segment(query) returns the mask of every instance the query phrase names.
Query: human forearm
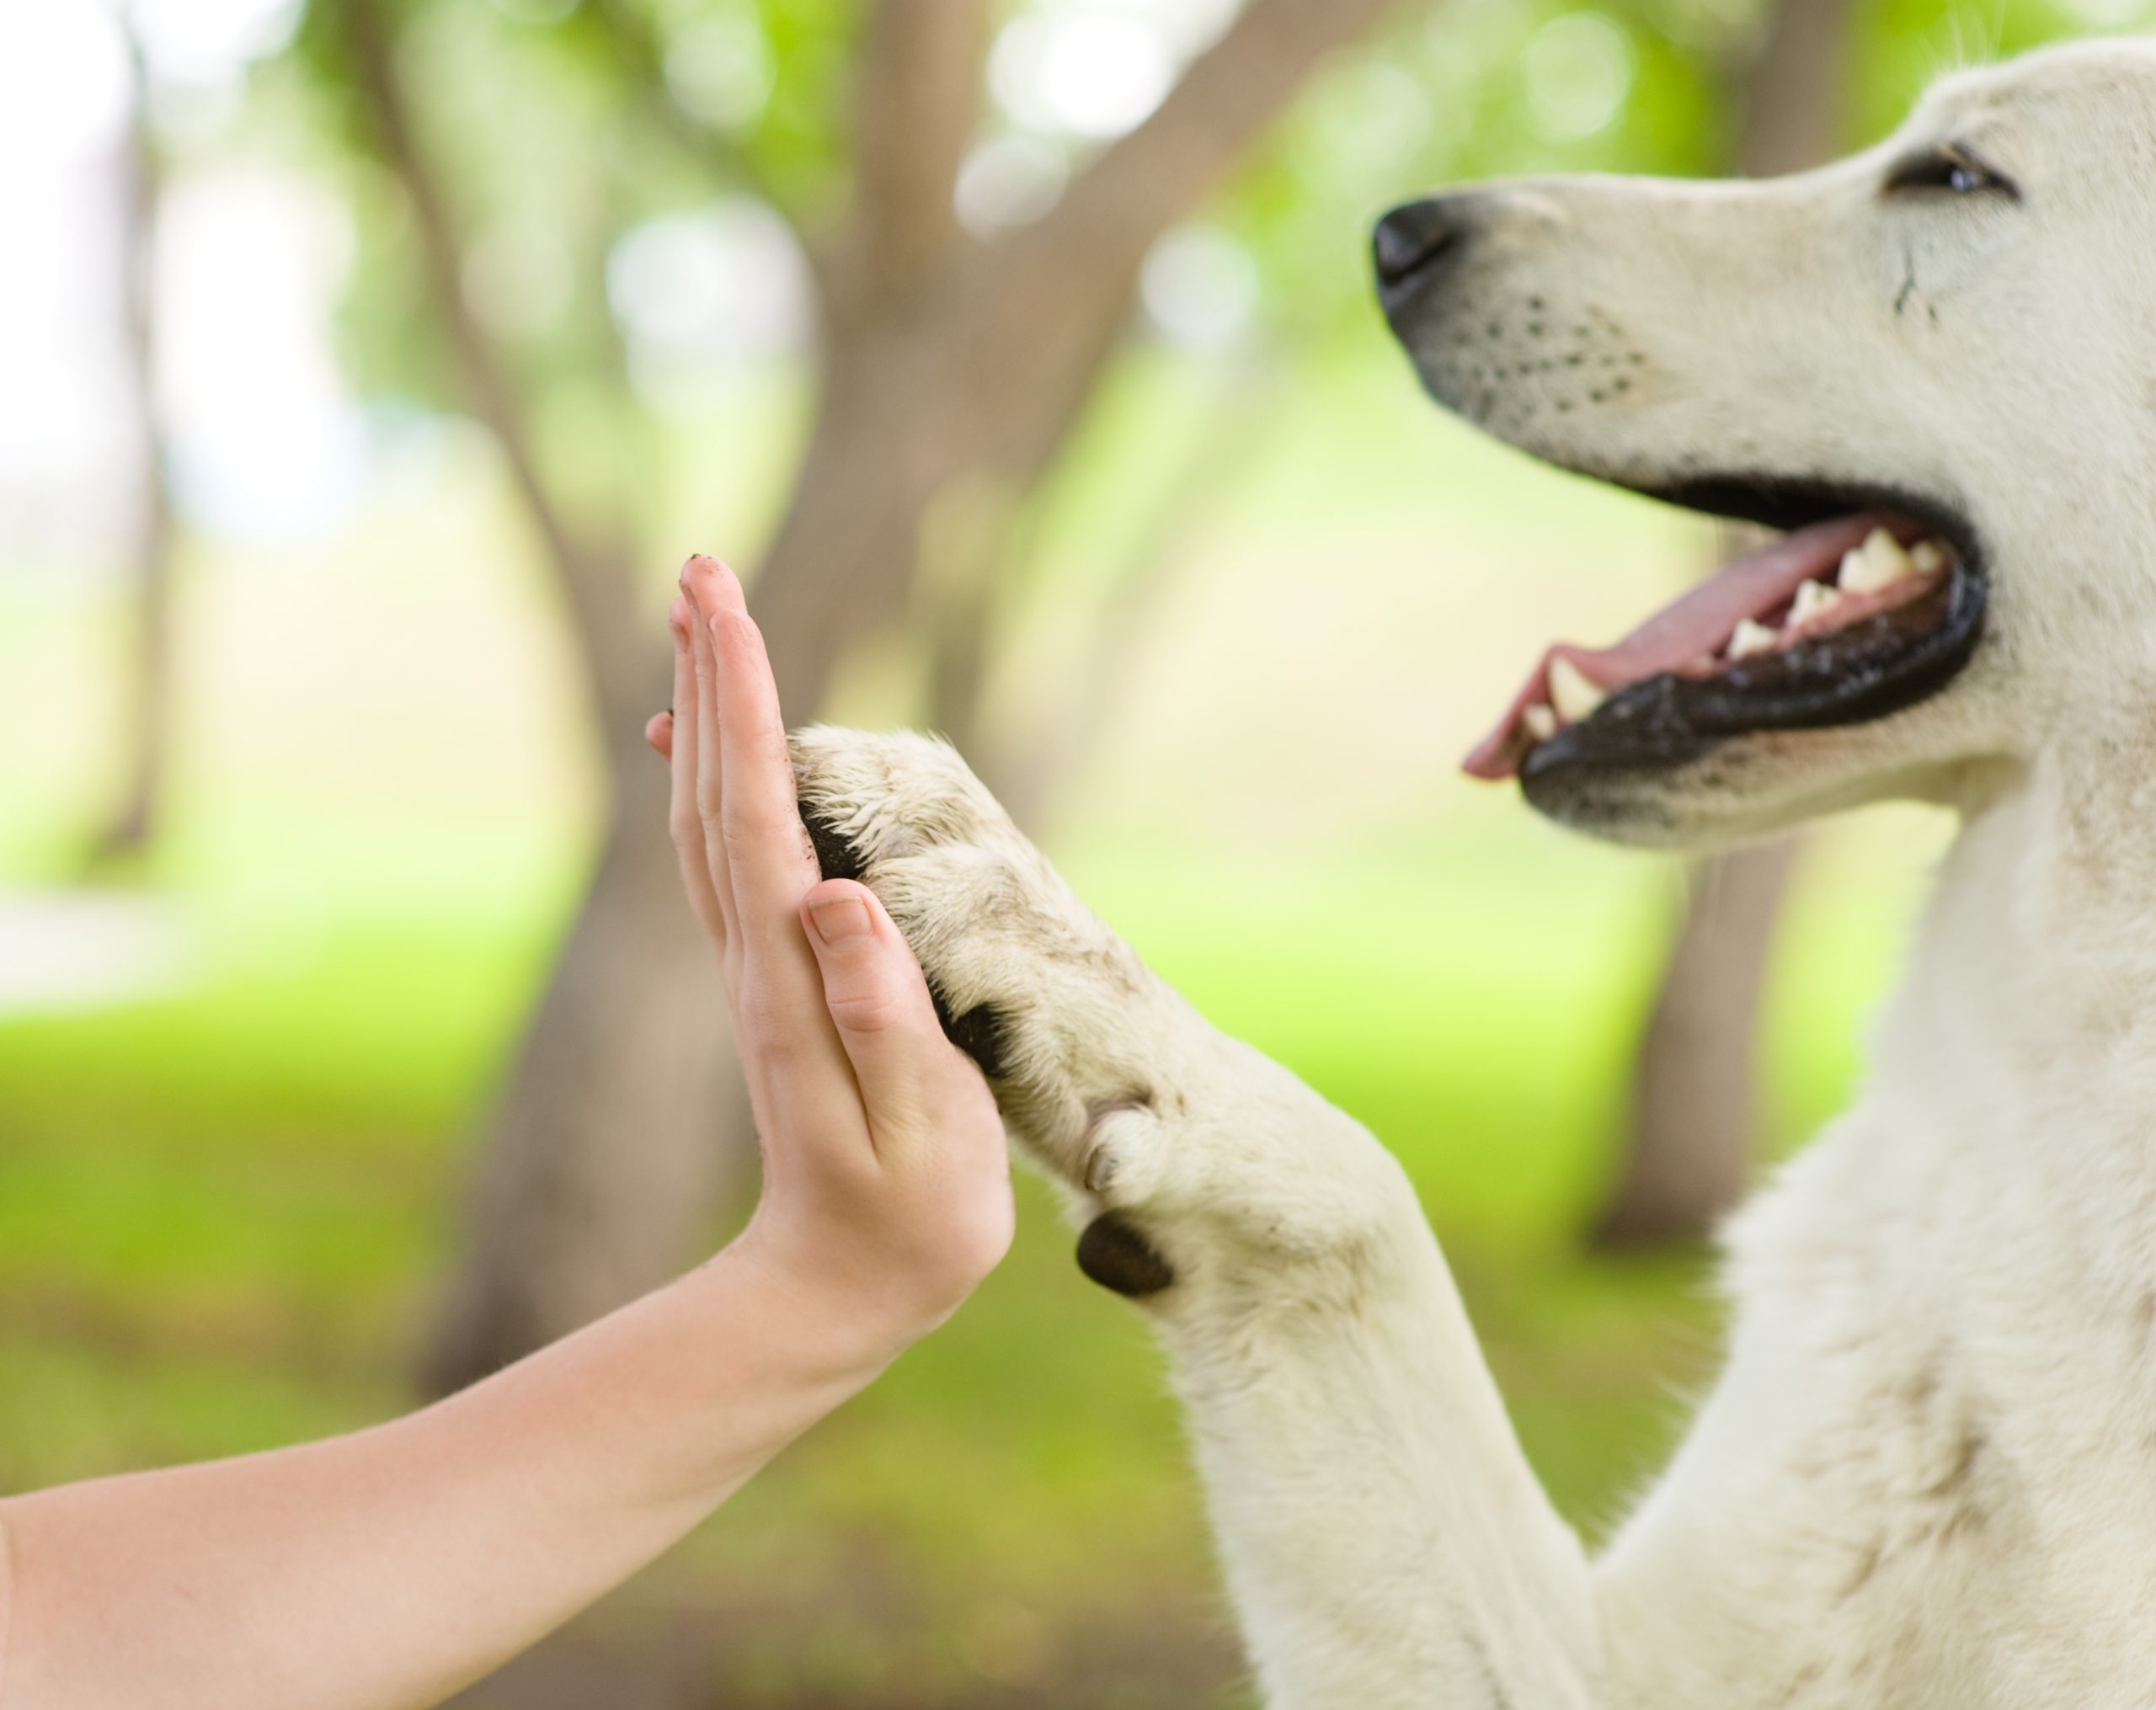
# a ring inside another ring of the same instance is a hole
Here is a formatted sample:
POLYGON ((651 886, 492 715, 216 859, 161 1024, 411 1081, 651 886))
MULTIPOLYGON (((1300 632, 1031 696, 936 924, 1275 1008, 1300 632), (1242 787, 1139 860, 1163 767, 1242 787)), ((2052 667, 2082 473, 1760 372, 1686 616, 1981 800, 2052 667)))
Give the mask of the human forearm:
POLYGON ((533 1641, 675 1542, 807 1426, 867 1382, 894 1350, 739 1250, 436 1407, 352 1436, 260 1456, 79 1484, 0 1503, 13 1568, 8 1653, 0 1694, 7 1710, 406 1710, 438 1702, 533 1641))

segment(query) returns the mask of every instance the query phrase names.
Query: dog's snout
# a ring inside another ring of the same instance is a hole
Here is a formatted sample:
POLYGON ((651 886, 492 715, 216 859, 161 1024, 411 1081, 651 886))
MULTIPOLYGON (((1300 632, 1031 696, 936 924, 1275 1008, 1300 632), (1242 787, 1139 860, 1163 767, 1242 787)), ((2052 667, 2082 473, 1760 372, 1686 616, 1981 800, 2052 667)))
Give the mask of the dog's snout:
POLYGON ((1381 292, 1390 297, 1417 284, 1460 245, 1465 227, 1450 199, 1433 198, 1401 205, 1383 216, 1375 227, 1373 241, 1374 269, 1381 292))

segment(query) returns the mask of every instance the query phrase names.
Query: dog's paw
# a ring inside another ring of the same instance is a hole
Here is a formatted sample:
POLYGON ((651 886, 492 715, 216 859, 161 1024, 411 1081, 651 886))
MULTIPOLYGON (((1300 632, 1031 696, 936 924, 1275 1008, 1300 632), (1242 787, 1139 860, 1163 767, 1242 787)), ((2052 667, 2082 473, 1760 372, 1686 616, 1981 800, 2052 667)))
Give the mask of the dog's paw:
POLYGON ((1326 1158, 1345 1120, 1262 1055, 1214 1031, 1081 903, 947 743, 915 734, 864 734, 824 726, 792 738, 801 808, 825 876, 859 879, 874 889, 920 958, 950 1036, 987 1074, 1015 1137, 1073 1193, 1088 1223, 1079 1261, 1094 1279, 1126 1295, 1155 1295, 1222 1249, 1225 1231, 1259 1239, 1278 1252, 1333 1239, 1338 1215, 1350 1207, 1365 1159, 1340 1169, 1353 1144, 1326 1158))
POLYGON ((1172 1281, 1173 1269, 1135 1223, 1119 1214, 1156 1175, 1161 1116, 1177 1114, 1187 1082, 1177 1070, 1195 1018, 1080 901, 945 743, 912 734, 872 735, 816 727, 792 738, 801 809, 825 876, 857 878, 873 887, 921 959, 947 1034, 990 1079, 1014 1134, 1100 1217, 1081 1242, 1081 1261, 1090 1275, 1126 1294, 1155 1293, 1172 1281))

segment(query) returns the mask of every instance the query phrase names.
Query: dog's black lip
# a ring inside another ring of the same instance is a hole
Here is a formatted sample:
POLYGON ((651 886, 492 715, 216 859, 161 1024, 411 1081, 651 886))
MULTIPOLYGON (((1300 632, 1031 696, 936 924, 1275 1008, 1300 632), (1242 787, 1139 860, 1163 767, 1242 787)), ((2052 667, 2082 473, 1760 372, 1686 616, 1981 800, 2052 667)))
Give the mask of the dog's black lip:
POLYGON ((1584 773, 1648 773, 1688 763, 1739 737, 1770 732, 1819 730, 1870 722, 1911 707, 1944 690, 1972 658, 1983 635, 1988 604, 1988 578, 1981 538, 1958 507, 1889 487, 1742 477, 1710 478, 1666 486, 1619 482, 1643 494, 1710 515, 1790 530, 1849 514, 1876 513, 1907 519, 1954 549, 1956 567, 1940 589, 1914 603, 1913 610, 1937 605, 1936 621, 1914 635, 1903 635, 1893 614, 1884 614, 1762 659, 1757 666, 1700 679, 1662 673, 1613 693, 1593 716, 1530 749, 1519 771, 1529 802, 1555 807, 1584 773))

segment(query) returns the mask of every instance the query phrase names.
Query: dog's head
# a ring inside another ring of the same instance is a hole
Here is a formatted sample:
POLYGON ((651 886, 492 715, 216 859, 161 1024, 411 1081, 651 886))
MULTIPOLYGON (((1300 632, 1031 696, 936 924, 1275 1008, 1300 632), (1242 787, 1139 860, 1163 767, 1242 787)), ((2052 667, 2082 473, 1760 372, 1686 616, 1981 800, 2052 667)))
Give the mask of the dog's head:
POLYGON ((1379 225, 1374 248, 1383 306, 1433 397, 1484 429, 1552 463, 1704 511, 1785 531, 1611 648, 1554 647, 1469 767, 1486 777, 1517 775, 1538 808, 1580 828, 1636 843, 1714 844, 1890 792, 1956 796, 2079 732, 2117 730, 2121 706, 2156 724, 2156 45, 2113 42, 2057 50, 1940 84, 1887 143, 1826 170, 1761 184, 1691 184, 1589 178, 1529 181, 1449 194, 1396 209, 1379 225))

